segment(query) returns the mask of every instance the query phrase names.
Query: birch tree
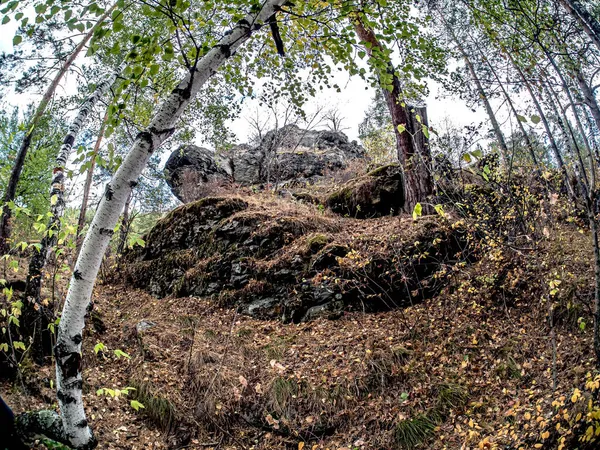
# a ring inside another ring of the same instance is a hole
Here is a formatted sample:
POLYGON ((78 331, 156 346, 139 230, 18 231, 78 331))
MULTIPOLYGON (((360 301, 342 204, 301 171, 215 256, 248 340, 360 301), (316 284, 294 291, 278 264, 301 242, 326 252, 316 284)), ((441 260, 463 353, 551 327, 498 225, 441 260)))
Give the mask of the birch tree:
MULTIPOLYGON (((57 396, 61 412, 60 427, 53 415, 46 430, 50 433, 54 427, 62 428, 61 433, 51 433, 61 435, 74 449, 88 449, 96 446, 96 441, 87 420, 83 404, 81 362, 81 347, 85 316, 101 261, 123 207, 151 155, 174 132, 178 119, 206 82, 224 62, 274 15, 287 0, 267 0, 256 13, 251 13, 239 22, 210 50, 192 66, 186 76, 158 108, 149 126, 139 134, 122 164, 106 187, 103 197, 84 241, 71 279, 60 322, 55 350, 56 366, 57 396)), ((37 413, 36 417, 41 417, 42 413, 37 413)))
POLYGON ((39 250, 31 257, 24 296, 26 301, 23 312, 23 323, 24 329, 29 331, 36 330, 33 345, 33 355, 39 362, 44 355, 44 348, 48 348, 44 341, 44 336, 48 335, 47 322, 51 318, 46 318, 43 312, 46 309, 39 304, 42 274, 50 253, 57 243, 60 229, 60 223, 66 204, 64 196, 65 192, 66 180, 65 168, 70 157, 73 146, 81 129, 85 124, 89 115, 98 101, 106 94, 123 68, 124 64, 96 86, 95 91, 85 100, 71 124, 56 159, 55 166, 52 171, 53 176, 50 191, 50 217, 39 250))
MULTIPOLYGON (((5 254, 8 250, 7 240, 10 235, 10 220, 12 214, 8 204, 14 201, 18 184, 33 136, 41 119, 46 111, 47 107, 60 83, 75 61, 87 45, 98 29, 116 8, 116 3, 100 16, 93 27, 92 26, 59 69, 44 93, 32 117, 27 124, 27 131, 22 141, 14 163, 8 184, 2 199, 3 204, 0 216, 0 254, 5 254)), ((20 42, 20 40, 16 40, 15 43, 20 42)))

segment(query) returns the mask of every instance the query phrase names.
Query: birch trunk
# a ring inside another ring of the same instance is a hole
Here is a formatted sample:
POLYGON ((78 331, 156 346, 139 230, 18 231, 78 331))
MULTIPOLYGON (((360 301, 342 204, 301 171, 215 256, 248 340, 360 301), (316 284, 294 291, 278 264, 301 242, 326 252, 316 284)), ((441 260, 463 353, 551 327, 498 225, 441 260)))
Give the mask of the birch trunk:
POLYGON ((80 131, 97 102, 104 96, 115 81, 118 75, 124 67, 124 63, 110 76, 97 86, 95 91, 82 105, 77 115, 71 124, 56 159, 50 193, 51 203, 51 216, 47 226, 46 233, 42 239, 39 251, 35 252, 30 261, 24 298, 23 319, 24 330, 36 330, 32 350, 34 358, 41 363, 45 355, 49 354, 49 338, 46 321, 53 319, 44 315, 44 309, 39 303, 42 277, 42 273, 50 253, 57 242, 60 229, 60 223, 66 204, 64 197, 66 179, 65 174, 65 167, 68 161, 73 146, 80 131))
POLYGON ((10 221, 12 213, 7 204, 15 199, 17 186, 21 175, 26 157, 36 128, 44 114, 48 104, 53 96, 60 82, 78 56, 92 37, 97 28, 103 23, 116 8, 116 3, 101 16, 94 26, 91 28, 64 63, 45 92, 31 120, 28 124, 26 134, 17 153, 16 157, 6 190, 2 200, 2 212, 0 216, 0 254, 5 254, 9 251, 8 240, 10 236, 10 221))
POLYGON ((547 135, 559 169, 563 177, 563 181, 568 194, 572 201, 576 201, 576 195, 573 189, 566 166, 565 166, 563 157, 557 143, 544 110, 541 105, 529 81, 522 70, 509 53, 507 53, 509 59, 517 71, 527 90, 532 100, 542 122, 547 135))
POLYGON ((91 189, 96 160, 104 135, 108 113, 108 111, 104 117, 93 151, 90 162, 90 166, 87 171, 83 194, 82 203, 78 220, 76 239, 76 255, 78 255, 81 247, 83 237, 81 233, 85 225, 85 217, 87 212, 87 208, 89 200, 89 196, 91 189))
POLYGON ((123 162, 107 186, 89 230, 83 243, 70 283, 58 330, 57 343, 55 348, 56 366, 57 394, 63 421, 64 431, 74 449, 92 448, 97 443, 87 421, 83 403, 81 364, 81 345, 85 314, 90 301, 96 277, 114 228, 127 199, 152 154, 174 131, 174 126, 186 107, 195 97, 204 84, 230 56, 258 30, 288 0, 267 0, 258 14, 251 14, 241 21, 208 52, 179 84, 157 110, 148 128, 139 134, 123 162))
POLYGON ((588 12, 584 6, 580 4, 578 0, 558 0, 561 4, 582 27, 585 32, 600 51, 600 23, 588 12))

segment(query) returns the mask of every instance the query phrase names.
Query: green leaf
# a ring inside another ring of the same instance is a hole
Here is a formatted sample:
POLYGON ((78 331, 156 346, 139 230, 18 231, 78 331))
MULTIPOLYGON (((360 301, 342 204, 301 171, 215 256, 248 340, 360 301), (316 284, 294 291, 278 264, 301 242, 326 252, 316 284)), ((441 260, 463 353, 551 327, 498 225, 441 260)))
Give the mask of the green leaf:
POLYGON ((103 351, 107 348, 106 347, 103 343, 99 342, 94 346, 94 353, 97 354, 101 351, 103 351))
POLYGON ((423 124, 422 127, 422 131, 424 135, 428 140, 430 136, 429 131, 429 127, 427 125, 423 124))
POLYGON ((436 204, 434 208, 437 214, 441 216, 441 217, 445 217, 445 213, 441 204, 436 204))
POLYGON ((531 118, 530 118, 533 123, 537 125, 538 124, 539 124, 541 120, 540 116, 536 115, 532 115, 531 118))
POLYGON ((139 409, 142 409, 146 407, 141 403, 135 400, 131 400, 130 404, 133 409, 137 411, 139 411, 139 409))
POLYGON ((119 349, 117 349, 113 351, 116 357, 117 355, 117 358, 124 357, 128 359, 132 358, 126 353, 119 349))
POLYGON ((404 124, 399 124, 397 127, 399 133, 402 134, 405 130, 406 132, 406 128, 404 124))
POLYGON ((10 17, 7 15, 5 15, 2 20, 1 24, 3 25, 8 23, 10 21, 10 17))
POLYGON ((413 214, 413 219, 415 219, 415 220, 422 215, 422 205, 419 203, 417 203, 414 208, 413 211, 412 216, 413 214))
POLYGON ((13 39, 13 46, 15 46, 19 45, 22 41, 22 36, 18 35, 15 35, 13 39))
POLYGON ((521 115, 517 114, 517 117, 520 122, 525 122, 523 123, 527 122, 527 118, 521 115))

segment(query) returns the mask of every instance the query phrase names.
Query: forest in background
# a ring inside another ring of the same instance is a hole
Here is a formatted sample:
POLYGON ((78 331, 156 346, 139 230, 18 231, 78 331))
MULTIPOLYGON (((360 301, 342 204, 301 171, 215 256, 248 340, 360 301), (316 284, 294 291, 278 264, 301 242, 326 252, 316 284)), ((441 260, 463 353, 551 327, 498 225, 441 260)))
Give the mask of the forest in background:
MULTIPOLYGON (((55 377, 47 388, 55 393, 58 408, 21 413, 14 419, 5 407, 14 448, 43 437, 79 449, 97 446, 85 402, 85 348, 98 357, 108 352, 104 342, 86 342, 85 324, 94 318, 89 312, 94 286, 100 273, 103 297, 119 273, 142 289, 152 275, 131 256, 155 251, 151 239, 190 212, 220 214, 222 207, 262 209, 273 218, 285 213, 325 234, 341 253, 334 254, 328 267, 341 282, 382 258, 391 264, 377 293, 402 303, 395 279, 385 279, 401 264, 392 254, 375 255, 375 248, 345 241, 343 235, 396 237, 390 215, 400 215, 406 234, 390 245, 429 239, 435 248, 438 239, 460 240, 461 257, 445 250, 443 262, 435 261, 448 279, 443 296, 438 289, 432 297, 463 302, 479 293, 510 318, 525 298, 536 305, 536 322, 550 344, 549 388, 553 413, 540 414, 532 419, 537 425, 505 431, 515 448, 593 448, 600 434, 600 239, 598 235, 600 165, 600 8, 594 1, 526 0, 525 1, 308 1, 295 3, 283 0, 219 2, 119 0, 115 2, 0 1, 0 24, 18 26, 12 40, 14 52, 0 54, 0 180, 3 196, 0 221, 0 250, 3 253, 1 367, 10 384, 26 393, 35 391, 27 377, 56 365, 55 377), (292 123, 308 129, 343 130, 344 111, 324 108, 307 114, 306 106, 325 91, 344 88, 336 84, 337 73, 363 78, 376 92, 358 132, 367 156, 363 165, 324 182, 329 185, 303 186, 314 197, 314 211, 279 204, 281 184, 266 160, 267 179, 252 188, 233 183, 212 193, 231 200, 191 203, 164 216, 176 206, 162 171, 166 155, 201 139, 215 154, 233 161, 240 149, 230 128, 246 100, 258 100, 264 108, 248 120, 255 135, 248 142, 261 143, 269 131, 283 129, 292 123), (399 167, 402 190, 388 215, 362 217, 363 192, 358 191, 365 177, 379 177, 376 167, 399 167), (429 82, 440 84, 445 92, 486 115, 482 122, 461 128, 449 123, 429 123, 426 101, 429 82), (573 333, 573 352, 579 352, 577 365, 562 353, 573 333), (339 202, 351 202, 334 227, 339 202), (580 366, 582 374, 559 370, 560 364, 580 366), (29 106, 15 105, 14 98, 28 98, 29 106), (473 271, 468 282, 460 278, 462 271, 473 271), (246 206, 231 201, 236 195, 246 206)), ((464 389, 449 386, 434 389, 426 414, 395 420, 372 432, 378 440, 384 434, 401 449, 431 444, 432 434, 443 434, 443 424, 466 407, 464 389)), ((300 442, 286 443, 298 449, 344 427, 313 423, 310 434, 282 404, 301 395, 301 387, 282 384, 271 412, 262 415, 260 426, 270 433, 292 436, 300 442)), ((502 428, 488 417, 488 424, 471 425, 473 410, 468 416, 466 437, 472 448, 500 448, 493 436, 502 428)), ((373 364, 384 391, 400 381, 395 379, 407 356, 396 354, 373 364)), ((145 392, 141 385, 97 389, 98 398, 145 392)), ((523 379, 527 363, 509 359, 502 370, 508 379, 523 379)), ((142 415, 156 396, 134 395, 127 404, 142 415)), ((418 252, 401 247, 402 254, 410 253, 413 262, 431 256, 432 248, 418 252)), ((208 433, 227 435, 228 421, 211 423, 208 433)), ((415 268, 418 284, 404 274, 404 291, 424 289, 415 268)), ((269 359, 274 370, 292 366, 282 355, 269 359)), ((115 348, 110 359, 131 359, 130 354, 115 348)), ((411 405, 412 394, 397 391, 402 404, 411 405)), ((369 394, 369 386, 357 386, 356 399, 369 394)), ((389 448, 385 439, 365 448, 389 448)), ((258 427, 255 419, 242 414, 248 426, 258 427)), ((261 292, 238 292, 236 300, 261 292)), ((278 227, 267 239, 276 243, 278 227)), ((355 394, 340 394, 349 403, 355 394)))

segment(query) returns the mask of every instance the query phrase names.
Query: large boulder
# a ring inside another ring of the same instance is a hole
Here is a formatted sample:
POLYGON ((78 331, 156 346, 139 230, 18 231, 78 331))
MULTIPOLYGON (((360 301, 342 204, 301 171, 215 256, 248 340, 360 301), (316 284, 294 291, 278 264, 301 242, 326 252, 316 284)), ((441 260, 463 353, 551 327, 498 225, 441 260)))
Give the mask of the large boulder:
POLYGON ((304 130, 295 125, 288 125, 278 130, 267 132, 258 145, 252 146, 245 144, 235 147, 226 158, 220 158, 209 150, 193 146, 185 147, 173 152, 165 167, 166 178, 174 194, 185 203, 205 197, 211 191, 203 187, 220 180, 226 180, 229 176, 237 183, 245 186, 258 185, 266 183, 287 184, 312 182, 332 171, 344 169, 351 160, 365 157, 364 149, 354 141, 350 142, 345 134, 335 131, 324 131, 304 130))
POLYGON ((221 306, 236 306, 243 313, 263 318, 277 318, 294 322, 323 317, 336 317, 345 309, 376 311, 410 304, 434 293, 443 285, 447 265, 461 259, 456 256, 465 245, 461 230, 437 216, 414 221, 410 218, 389 217, 376 219, 371 227, 364 227, 364 221, 327 215, 320 212, 316 206, 294 204, 286 208, 270 196, 252 195, 243 199, 234 197, 210 197, 181 206, 159 221, 145 238, 145 248, 137 247, 127 253, 120 274, 129 285, 145 289, 158 297, 173 295, 178 297, 195 296, 208 297, 221 306))
POLYGON ((363 176, 350 180, 327 198, 326 203, 331 210, 339 214, 357 218, 370 218, 391 215, 396 215, 400 213, 405 203, 402 168, 395 163, 378 168, 363 176))
POLYGON ((227 165, 226 162, 217 157, 213 151, 208 149, 192 145, 179 148, 172 153, 166 163, 164 168, 165 178, 174 195, 181 201, 185 203, 195 200, 204 196, 205 187, 214 183, 221 184, 225 183, 231 179, 230 175, 226 170, 227 165))

